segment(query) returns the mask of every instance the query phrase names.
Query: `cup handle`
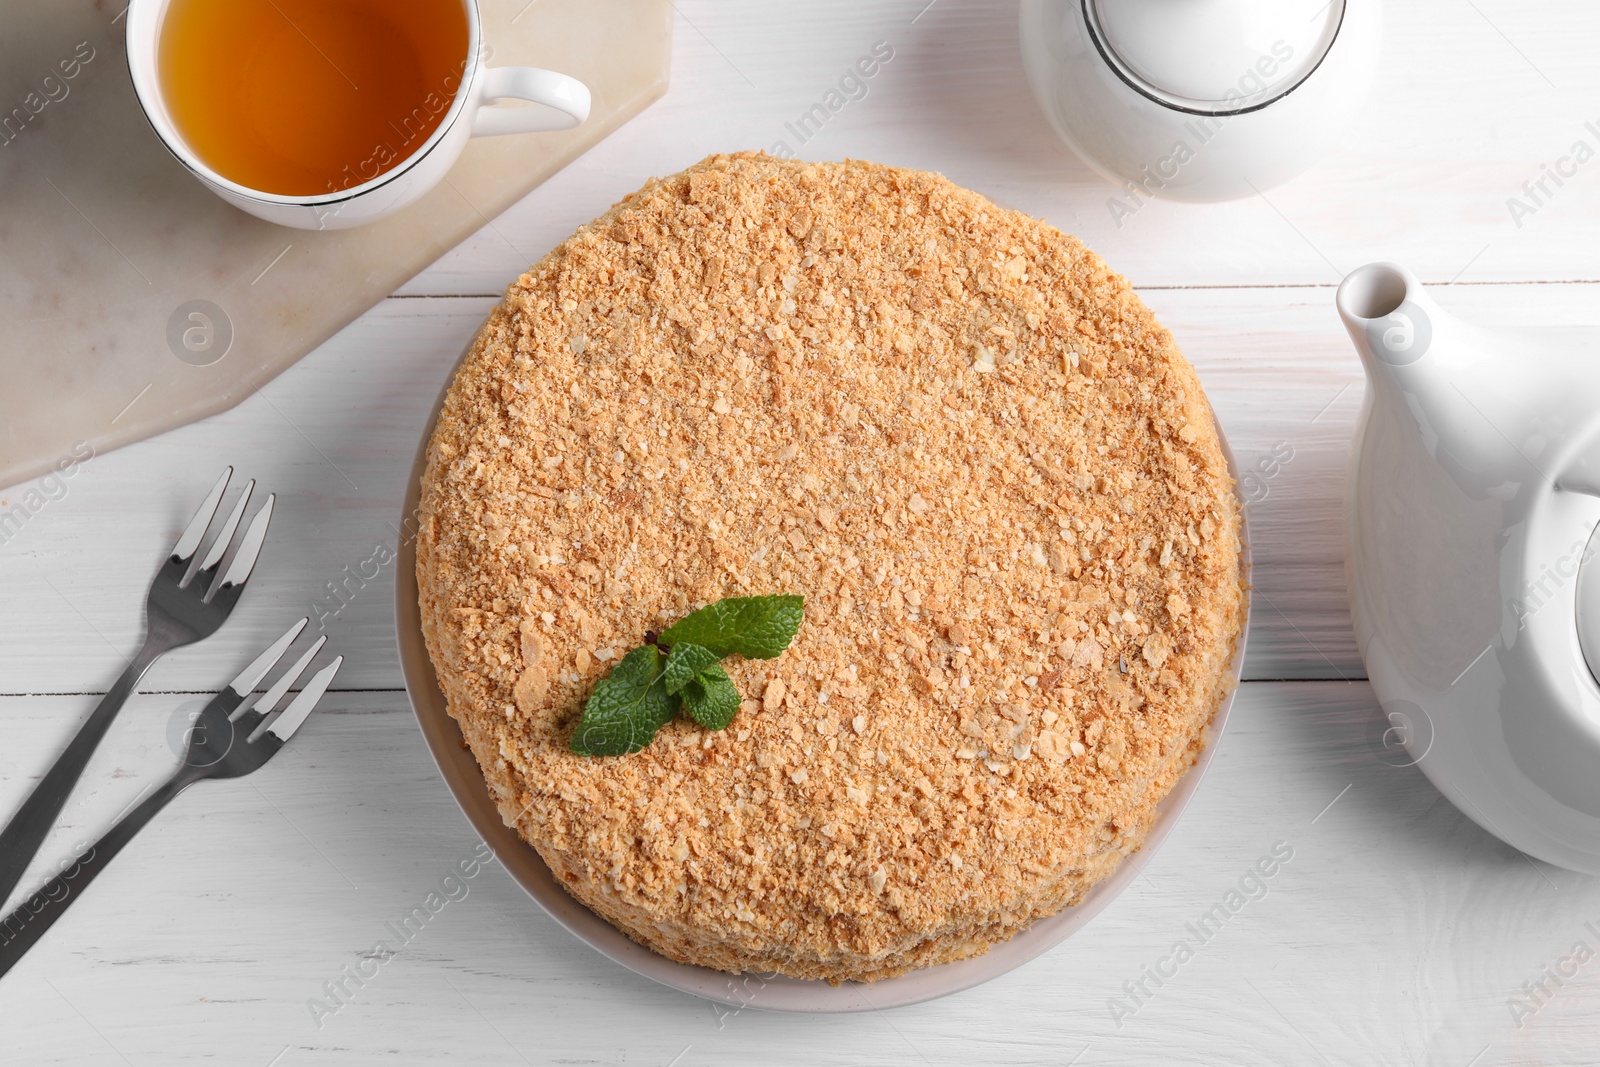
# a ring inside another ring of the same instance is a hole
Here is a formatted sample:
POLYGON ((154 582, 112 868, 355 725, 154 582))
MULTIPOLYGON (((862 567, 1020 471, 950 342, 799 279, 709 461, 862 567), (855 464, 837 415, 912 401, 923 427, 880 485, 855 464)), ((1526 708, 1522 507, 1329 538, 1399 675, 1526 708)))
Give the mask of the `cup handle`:
POLYGON ((475 110, 471 129, 472 137, 480 136, 570 129, 582 124, 588 117, 591 104, 590 92, 583 83, 569 76, 545 69, 517 66, 485 68, 480 73, 475 110), (523 100, 542 106, 497 108, 488 105, 503 99, 523 100))

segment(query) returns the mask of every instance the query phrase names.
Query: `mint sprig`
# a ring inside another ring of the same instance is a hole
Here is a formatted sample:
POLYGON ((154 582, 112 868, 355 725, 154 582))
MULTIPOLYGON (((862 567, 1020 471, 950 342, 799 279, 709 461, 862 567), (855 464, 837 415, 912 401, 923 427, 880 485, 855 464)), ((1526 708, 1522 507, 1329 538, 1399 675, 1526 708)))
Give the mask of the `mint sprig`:
POLYGON ((727 598, 690 614, 644 645, 631 651, 595 686, 570 743, 576 754, 591 756, 623 755, 642 750, 679 710, 708 730, 726 729, 740 708, 740 693, 719 661, 732 653, 753 659, 774 659, 790 645, 804 617, 802 596, 780 595, 727 598))

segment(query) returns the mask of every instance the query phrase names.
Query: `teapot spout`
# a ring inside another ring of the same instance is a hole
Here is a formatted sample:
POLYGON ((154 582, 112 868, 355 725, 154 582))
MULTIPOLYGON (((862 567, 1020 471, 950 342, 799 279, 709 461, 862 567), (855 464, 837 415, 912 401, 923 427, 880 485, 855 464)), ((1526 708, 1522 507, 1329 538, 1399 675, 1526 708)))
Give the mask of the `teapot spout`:
POLYGON ((1496 428, 1493 397, 1484 398, 1481 378, 1488 353, 1494 350, 1493 340, 1460 322, 1435 303, 1409 269, 1381 261, 1364 266, 1348 274, 1337 291, 1336 306, 1363 363, 1368 382, 1368 403, 1370 411, 1413 427, 1412 436, 1434 460, 1444 466, 1471 496, 1482 497, 1521 479, 1520 458, 1507 436, 1496 428))
MULTIPOLYGON (((1444 316, 1410 271, 1394 263, 1380 262, 1365 265, 1345 276, 1336 295, 1336 307, 1363 361, 1370 382, 1396 377, 1390 368, 1411 367, 1424 361, 1433 346, 1433 325, 1444 316)), ((1432 370, 1437 361, 1428 361, 1429 366, 1406 374, 1398 380, 1409 381, 1419 379, 1425 370, 1432 370)))

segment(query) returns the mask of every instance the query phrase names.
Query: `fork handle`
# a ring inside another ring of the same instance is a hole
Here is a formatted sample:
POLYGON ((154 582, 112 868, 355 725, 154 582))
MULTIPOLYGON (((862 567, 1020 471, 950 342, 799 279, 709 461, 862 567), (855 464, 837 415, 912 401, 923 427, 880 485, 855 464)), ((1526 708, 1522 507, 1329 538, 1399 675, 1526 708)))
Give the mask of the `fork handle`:
POLYGON ((165 649, 150 638, 103 698, 54 764, 35 787, 0 834, 0 904, 9 897, 56 822, 66 802, 116 715, 145 673, 165 649))
POLYGON ((54 877, 0 922, 0 977, 8 972, 43 935, 137 832, 186 787, 200 778, 185 768, 140 803, 87 850, 76 857, 72 864, 54 877))

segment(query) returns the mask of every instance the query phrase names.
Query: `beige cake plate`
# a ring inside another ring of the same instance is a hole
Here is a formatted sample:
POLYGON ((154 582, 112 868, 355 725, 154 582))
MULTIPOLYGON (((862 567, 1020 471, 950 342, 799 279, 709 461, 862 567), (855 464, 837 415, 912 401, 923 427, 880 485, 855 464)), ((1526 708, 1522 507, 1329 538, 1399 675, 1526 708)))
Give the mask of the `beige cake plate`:
POLYGON ((592 118, 576 131, 473 139, 444 182, 404 212, 373 225, 349 231, 311 232, 279 228, 238 211, 209 192, 166 153, 139 110, 126 67, 121 0, 6 0, 0 44, 0 343, 0 487, 44 472, 84 442, 101 452, 232 407, 661 96, 668 82, 672 17, 671 0, 479 0, 491 64, 548 66, 582 79, 593 92, 592 118))
MULTIPOLYGON (((804 1013, 861 1012, 924 1002, 977 986, 1030 962, 1084 926, 1124 890, 1173 831, 1217 750, 1241 678, 1249 620, 1250 535, 1240 500, 1244 617, 1230 668, 1231 688, 1204 733, 1204 748, 1157 808, 1158 814, 1138 853, 1123 860, 1076 905, 1038 922, 981 956, 931 967, 874 983, 844 983, 834 987, 823 981, 752 974, 738 976, 674 961, 639 945, 572 897, 558 882, 535 849, 504 824, 479 767, 446 707, 422 634, 416 572, 415 531, 427 447, 446 391, 456 372, 452 369, 420 442, 407 485, 396 573, 396 631, 399 657, 410 701, 433 759, 460 807, 502 866, 553 919, 591 947, 635 973, 684 992, 733 1007, 804 1013)), ((1216 431, 1237 490, 1239 470, 1219 424, 1216 431)))

